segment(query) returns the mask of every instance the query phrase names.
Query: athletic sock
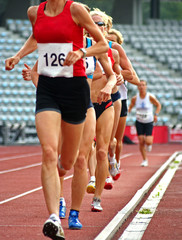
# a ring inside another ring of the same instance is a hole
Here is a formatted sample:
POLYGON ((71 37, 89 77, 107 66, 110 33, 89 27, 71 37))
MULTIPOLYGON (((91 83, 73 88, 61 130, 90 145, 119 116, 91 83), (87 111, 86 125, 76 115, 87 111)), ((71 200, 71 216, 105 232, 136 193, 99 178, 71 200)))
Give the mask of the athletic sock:
POLYGON ((95 176, 91 176, 90 179, 90 181, 95 182, 96 179, 95 176))
POLYGON ((61 222, 59 217, 55 214, 53 214, 55 213, 51 214, 49 218, 53 220, 55 220, 59 222, 60 223, 61 222))
POLYGON ((62 206, 66 206, 66 203, 64 197, 61 197, 60 200, 62 202, 62 206))

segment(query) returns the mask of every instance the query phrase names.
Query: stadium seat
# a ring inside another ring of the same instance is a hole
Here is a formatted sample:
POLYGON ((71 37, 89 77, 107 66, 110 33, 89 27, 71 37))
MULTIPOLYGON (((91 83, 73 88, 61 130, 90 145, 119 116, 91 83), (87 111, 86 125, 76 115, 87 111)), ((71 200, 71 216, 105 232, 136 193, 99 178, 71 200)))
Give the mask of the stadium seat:
POLYGON ((182 109, 180 109, 178 113, 178 118, 177 118, 179 122, 182 122, 182 109))
MULTIPOLYGON (((130 60, 140 79, 147 80, 148 90, 158 98, 162 105, 161 111, 158 124, 163 125, 168 124, 169 120, 174 119, 181 122, 182 116, 181 108, 182 96, 181 90, 182 86, 181 73, 182 75, 182 42, 181 31, 182 21, 169 21, 158 19, 149 19, 147 24, 139 26, 138 25, 116 24, 113 26, 123 34, 124 40, 124 48, 130 60), (171 72, 179 73, 179 77, 171 76, 171 72), (165 66, 165 71, 164 68, 159 69, 160 65, 165 66), (146 59, 151 59, 151 61, 146 61, 146 59)), ((1 111, 3 108, 4 114, 0 119, 17 122, 22 121, 35 125, 35 88, 31 82, 24 81, 21 74, 25 63, 33 67, 38 58, 38 53, 36 51, 23 58, 15 68, 15 69, 9 72, 5 71, 5 68, 0 68, 0 95, 1 111)), ((18 51, 29 35, 31 31, 31 26, 29 20, 18 20, 8 19, 6 22, 6 28, 0 32, 0 64, 4 65, 4 60, 8 57, 14 55, 16 51, 18 51)), ((128 98, 130 99, 137 91, 137 86, 128 83, 128 98)), ((135 121, 135 114, 133 111, 127 118, 127 124, 133 125, 135 121)))

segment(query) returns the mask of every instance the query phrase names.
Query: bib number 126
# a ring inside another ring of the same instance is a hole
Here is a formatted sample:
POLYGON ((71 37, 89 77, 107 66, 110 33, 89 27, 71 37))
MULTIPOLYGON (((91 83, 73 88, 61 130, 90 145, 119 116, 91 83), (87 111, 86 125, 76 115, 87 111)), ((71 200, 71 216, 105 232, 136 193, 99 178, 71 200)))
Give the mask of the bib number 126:
POLYGON ((50 66, 55 67, 60 66, 62 67, 64 63, 65 59, 65 54, 63 53, 61 53, 58 55, 54 53, 50 54, 50 57, 47 52, 44 56, 46 65, 48 67, 50 66))

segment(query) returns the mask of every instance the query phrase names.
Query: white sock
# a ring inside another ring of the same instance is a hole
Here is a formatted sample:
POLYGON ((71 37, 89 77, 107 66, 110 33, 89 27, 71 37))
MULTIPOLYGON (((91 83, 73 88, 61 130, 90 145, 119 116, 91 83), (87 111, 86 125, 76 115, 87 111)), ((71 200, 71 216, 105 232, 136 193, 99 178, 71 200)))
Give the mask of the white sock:
POLYGON ((91 176, 90 178, 90 182, 91 181, 95 182, 96 179, 95 176, 91 176))
POLYGON ((55 220, 59 222, 61 222, 59 217, 55 214, 53 214, 55 213, 51 214, 49 218, 55 220))
POLYGON ((62 197, 61 196, 60 201, 62 201, 62 206, 66 206, 66 203, 64 197, 62 197))

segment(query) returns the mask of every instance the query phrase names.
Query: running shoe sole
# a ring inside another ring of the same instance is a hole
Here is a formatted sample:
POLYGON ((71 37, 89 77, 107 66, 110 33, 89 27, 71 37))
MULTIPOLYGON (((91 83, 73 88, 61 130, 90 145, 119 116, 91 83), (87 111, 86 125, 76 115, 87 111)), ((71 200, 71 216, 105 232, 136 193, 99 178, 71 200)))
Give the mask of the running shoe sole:
POLYGON ((94 207, 92 207, 91 210, 93 212, 102 212, 103 210, 104 209, 100 210, 102 209, 98 209, 94 207))
POLYGON ((69 229, 72 230, 79 230, 83 228, 81 227, 70 227, 69 225, 69 229))
POLYGON ((111 190, 113 187, 111 183, 107 183, 106 185, 105 183, 104 189, 109 190, 111 190))
POLYGON ((96 193, 95 192, 95 188, 92 186, 88 186, 87 189, 87 193, 92 194, 96 193))
POLYGON ((147 164, 141 164, 142 167, 147 167, 149 165, 147 164))
POLYGON ((115 175, 117 176, 112 177, 114 181, 118 180, 121 174, 122 173, 118 173, 118 174, 115 175))
POLYGON ((65 240, 65 238, 61 236, 56 236, 56 235, 58 231, 58 227, 54 224, 52 222, 48 222, 44 224, 43 230, 43 234, 48 237, 49 237, 53 240, 65 240))

